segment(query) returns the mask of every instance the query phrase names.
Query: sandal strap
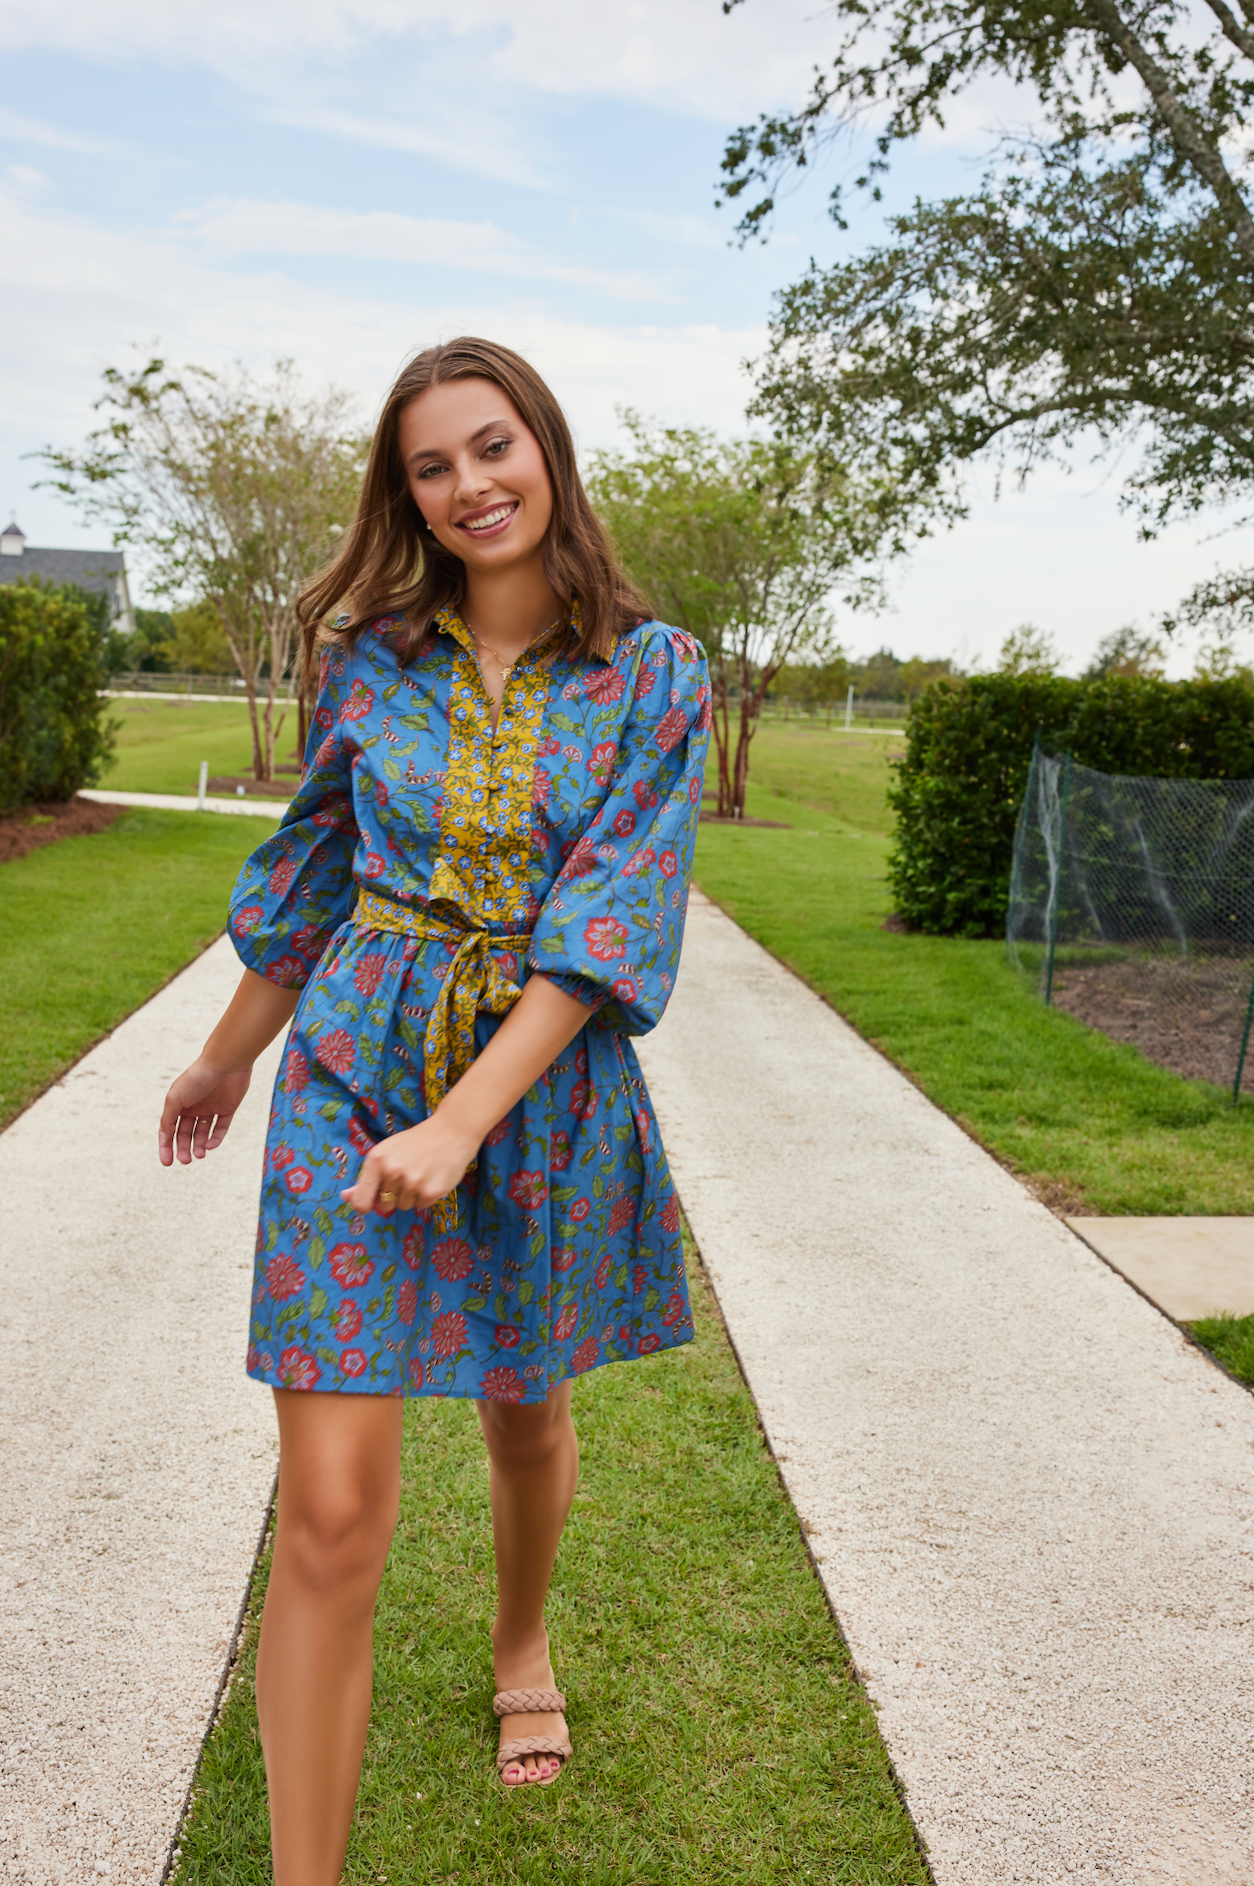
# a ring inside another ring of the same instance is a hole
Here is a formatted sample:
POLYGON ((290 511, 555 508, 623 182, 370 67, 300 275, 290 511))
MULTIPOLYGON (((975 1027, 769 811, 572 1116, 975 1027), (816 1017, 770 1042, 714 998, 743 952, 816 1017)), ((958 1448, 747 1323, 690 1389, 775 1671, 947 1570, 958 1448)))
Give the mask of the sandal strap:
POLYGON ((494 1696, 493 1707, 495 1715, 500 1718, 508 1714, 521 1713, 541 1713, 564 1712, 567 1703, 564 1695, 554 1689, 525 1688, 500 1692, 494 1696))
POLYGON ((573 1752, 570 1742, 566 1739, 552 1736, 530 1736, 511 1739, 501 1745, 497 1755, 498 1771, 528 1755, 546 1754, 557 1757, 564 1762, 572 1758, 573 1752))

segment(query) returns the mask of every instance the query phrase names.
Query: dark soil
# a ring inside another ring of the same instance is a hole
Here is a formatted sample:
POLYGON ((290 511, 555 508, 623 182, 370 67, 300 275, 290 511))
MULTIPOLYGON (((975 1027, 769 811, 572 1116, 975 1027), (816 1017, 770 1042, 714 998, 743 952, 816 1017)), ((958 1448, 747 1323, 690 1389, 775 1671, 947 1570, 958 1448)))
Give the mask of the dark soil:
POLYGON ((716 823, 722 825, 787 830, 792 829, 786 822, 760 820, 748 817, 738 818, 721 817, 716 814, 702 811, 699 815, 700 822, 716 823))
MULTIPOLYGON (((210 776, 207 781, 207 792, 212 795, 235 796, 239 787, 243 787, 246 797, 266 796, 289 800, 293 795, 293 784, 279 781, 269 782, 258 782, 251 776, 210 776)), ((280 766, 275 771, 288 772, 288 768, 280 766)), ((291 768, 293 772, 299 772, 300 768, 291 768)))
POLYGON ((129 808, 103 804, 77 798, 69 801, 30 804, 0 817, 0 863, 15 861, 34 850, 64 838, 91 835, 106 829, 129 808))
MULTIPOLYGON (((1148 1059, 1184 1077, 1232 1087, 1248 1008, 1254 963, 1235 955, 1196 958, 1192 963, 1138 956, 1107 964, 1056 968, 1052 994, 1055 1005, 1115 1040, 1137 1047, 1148 1059)), ((1242 1090, 1254 1092, 1254 1045, 1246 1056, 1242 1090)))

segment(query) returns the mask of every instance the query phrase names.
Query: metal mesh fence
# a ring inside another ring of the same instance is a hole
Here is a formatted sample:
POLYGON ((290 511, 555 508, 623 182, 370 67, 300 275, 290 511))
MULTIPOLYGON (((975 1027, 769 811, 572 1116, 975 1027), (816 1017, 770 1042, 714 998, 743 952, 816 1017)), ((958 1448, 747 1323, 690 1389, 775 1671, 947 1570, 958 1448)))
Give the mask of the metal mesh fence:
POLYGON ((1254 1059, 1250 1039, 1254 999, 1254 780, 1140 778, 1104 774, 1037 749, 1016 831, 1007 932, 1008 956, 1043 999, 1182 1075, 1228 1086, 1234 1097, 1254 1089, 1254 1059))

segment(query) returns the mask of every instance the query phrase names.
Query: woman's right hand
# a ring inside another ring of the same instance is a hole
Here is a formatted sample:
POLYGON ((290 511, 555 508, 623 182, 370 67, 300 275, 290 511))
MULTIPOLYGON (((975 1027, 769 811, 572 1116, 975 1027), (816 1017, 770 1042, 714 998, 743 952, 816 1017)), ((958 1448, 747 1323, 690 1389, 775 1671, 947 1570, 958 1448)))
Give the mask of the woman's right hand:
POLYGON ((163 1166, 200 1159, 222 1143, 251 1082, 251 1067, 229 1072, 214 1067, 202 1056, 174 1081, 167 1095, 159 1126, 158 1155, 163 1166))

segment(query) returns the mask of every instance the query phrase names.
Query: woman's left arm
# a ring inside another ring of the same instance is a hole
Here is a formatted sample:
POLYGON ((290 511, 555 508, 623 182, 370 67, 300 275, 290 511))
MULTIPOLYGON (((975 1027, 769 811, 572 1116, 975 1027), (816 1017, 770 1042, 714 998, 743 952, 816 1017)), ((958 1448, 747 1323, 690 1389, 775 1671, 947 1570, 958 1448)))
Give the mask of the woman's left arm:
POLYGON ((378 1143, 366 1157, 356 1183, 341 1196, 359 1212, 375 1208, 380 1193, 396 1195, 386 1210, 425 1209, 453 1190, 476 1155, 487 1133, 517 1104, 590 1018, 586 1003, 562 991, 540 974, 530 975, 519 998, 488 1043, 429 1119, 378 1143))

